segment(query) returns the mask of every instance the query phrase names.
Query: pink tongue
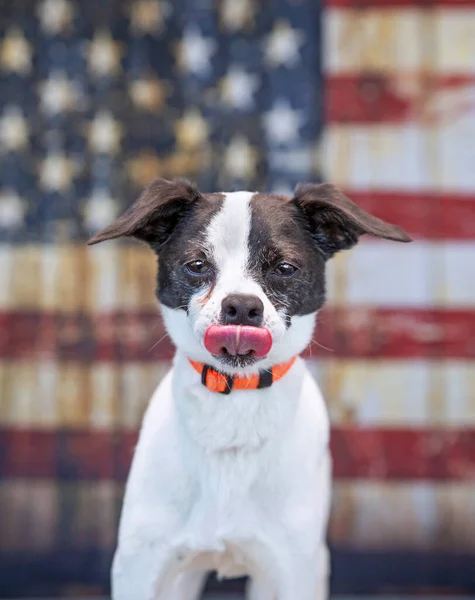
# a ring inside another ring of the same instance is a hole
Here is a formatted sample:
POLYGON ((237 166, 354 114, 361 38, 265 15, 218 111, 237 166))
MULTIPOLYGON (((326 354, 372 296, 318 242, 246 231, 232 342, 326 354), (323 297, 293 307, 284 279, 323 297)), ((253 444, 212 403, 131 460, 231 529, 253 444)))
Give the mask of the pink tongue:
POLYGON ((205 331, 204 342, 206 348, 211 354, 216 355, 222 354, 224 349, 229 354, 234 356, 239 354, 244 355, 252 350, 257 358, 261 358, 267 355, 272 345, 272 337, 269 331, 265 328, 250 326, 243 326, 229 325, 225 326, 217 325, 212 325, 205 331))

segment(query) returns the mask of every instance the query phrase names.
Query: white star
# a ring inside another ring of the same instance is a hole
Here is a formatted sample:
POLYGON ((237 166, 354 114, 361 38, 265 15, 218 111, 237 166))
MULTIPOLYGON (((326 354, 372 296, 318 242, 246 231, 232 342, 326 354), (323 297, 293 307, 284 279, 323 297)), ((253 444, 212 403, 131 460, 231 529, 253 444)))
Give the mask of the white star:
POLYGON ((154 34, 159 33, 163 30, 164 22, 173 12, 171 5, 163 0, 136 0, 129 9, 132 30, 135 35, 141 35, 145 33, 154 34))
POLYGON ((288 22, 280 20, 275 25, 271 33, 265 42, 265 50, 266 60, 269 65, 275 67, 282 65, 290 67, 296 64, 299 58, 299 50, 304 41, 304 36, 302 32, 294 29, 290 26, 288 22))
POLYGON ((5 189, 0 194, 0 227, 5 229, 17 227, 20 227, 23 222, 26 209, 25 203, 13 189, 5 189))
POLYGON ((248 73, 239 66, 232 66, 223 80, 222 87, 223 98, 226 103, 238 109, 248 109, 253 107, 254 103, 254 94, 259 85, 259 79, 257 75, 248 73))
POLYGON ((256 168, 257 158, 257 154, 244 136, 236 135, 231 141, 225 152, 224 162, 226 170, 231 176, 240 179, 245 179, 253 175, 256 168))
POLYGON ((184 33, 180 46, 179 61, 182 68, 185 72, 200 73, 204 73, 210 71, 210 64, 211 56, 215 53, 216 43, 212 38, 204 38, 196 27, 190 27, 184 33))
POLYGON ((117 203, 115 199, 111 197, 109 193, 105 190, 100 189, 93 191, 92 195, 86 203, 84 211, 85 223, 88 228, 94 231, 102 228, 110 224, 117 217, 117 203))
POLYGON ((41 24, 42 29, 48 33, 53 35, 59 33, 71 24, 74 15, 74 11, 71 3, 67 0, 43 0, 38 9, 38 14, 41 24))
POLYGON ((8 150, 18 150, 26 146, 28 141, 28 127, 26 121, 21 112, 17 107, 11 106, 7 106, 0 120, 0 140, 4 148, 8 150))
POLYGON ((268 139, 275 144, 284 145, 298 137, 299 131, 303 120, 302 111, 293 110, 288 102, 283 100, 277 100, 272 109, 264 114, 264 126, 268 139))
POLYGON ((120 69, 120 59, 122 54, 121 45, 117 42, 115 42, 108 31, 101 31, 96 33, 89 46, 88 57, 89 67, 95 75, 101 76, 105 76, 117 73, 120 69))
POLYGON ((207 141, 209 133, 208 126, 206 122, 203 118, 199 110, 195 108, 191 108, 186 110, 182 118, 175 122, 175 132, 178 145, 187 150, 191 150, 195 149, 203 144, 207 141))
POLYGON ((245 24, 251 19, 253 12, 253 8, 251 0, 222 0, 221 7, 221 18, 226 28, 232 31, 236 31, 244 27, 245 24))
POLYGON ((122 129, 118 122, 114 120, 110 112, 104 111, 100 111, 95 116, 89 127, 89 144, 93 152, 100 153, 116 153, 119 149, 120 141, 122 134, 122 129))
POLYGON ((78 105, 79 96, 78 91, 71 80, 67 78, 64 72, 58 71, 51 73, 47 80, 40 84, 40 88, 41 106, 45 113, 52 115, 60 113, 74 109, 78 105))
POLYGON ((13 27, 6 32, 0 45, 0 64, 3 69, 9 72, 14 72, 25 75, 31 71, 32 52, 30 45, 23 35, 23 31, 16 27, 13 27))
POLYGON ((75 166, 72 160, 59 153, 51 153, 45 158, 40 169, 40 183, 42 188, 49 191, 66 191, 70 186, 75 170, 75 166))
POLYGON ((133 80, 129 85, 129 93, 134 104, 142 110, 157 110, 163 106, 167 97, 170 93, 170 87, 167 82, 163 82, 152 76, 133 80))

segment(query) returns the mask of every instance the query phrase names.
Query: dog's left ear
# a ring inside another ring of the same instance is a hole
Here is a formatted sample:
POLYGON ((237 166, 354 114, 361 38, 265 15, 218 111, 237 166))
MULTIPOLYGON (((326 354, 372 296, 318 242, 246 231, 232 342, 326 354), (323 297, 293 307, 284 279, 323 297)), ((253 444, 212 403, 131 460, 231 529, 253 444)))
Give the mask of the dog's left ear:
POLYGON ((364 234, 401 242, 410 242, 411 238, 401 229, 395 225, 390 224, 366 212, 348 198, 332 184, 297 184, 292 201, 302 209, 306 216, 312 233, 319 247, 328 259, 338 251, 351 248, 358 242, 360 236, 364 234))
POLYGON ((160 178, 155 180, 146 187, 137 201, 110 225, 100 231, 88 241, 89 245, 125 236, 134 237, 149 244, 157 250, 168 240, 179 220, 201 196, 197 189, 190 183, 183 179, 173 179, 169 180, 160 178))

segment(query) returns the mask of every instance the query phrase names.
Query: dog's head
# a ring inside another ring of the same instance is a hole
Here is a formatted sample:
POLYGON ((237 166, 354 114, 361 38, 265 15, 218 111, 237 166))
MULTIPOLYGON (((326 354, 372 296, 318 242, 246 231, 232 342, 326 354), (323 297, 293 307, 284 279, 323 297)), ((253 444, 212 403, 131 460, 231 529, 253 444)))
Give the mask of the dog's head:
POLYGON ((404 242, 411 241, 406 233, 396 226, 384 222, 361 209, 331 184, 300 184, 292 198, 271 194, 244 192, 202 194, 187 181, 158 179, 149 185, 133 206, 114 222, 91 238, 90 244, 124 236, 134 237, 149 244, 159 257, 157 297, 160 301, 167 329, 176 346, 192 359, 212 365, 216 369, 230 373, 245 373, 284 362, 302 351, 312 339, 315 316, 325 301, 325 262, 340 250, 351 248, 363 234, 404 242))

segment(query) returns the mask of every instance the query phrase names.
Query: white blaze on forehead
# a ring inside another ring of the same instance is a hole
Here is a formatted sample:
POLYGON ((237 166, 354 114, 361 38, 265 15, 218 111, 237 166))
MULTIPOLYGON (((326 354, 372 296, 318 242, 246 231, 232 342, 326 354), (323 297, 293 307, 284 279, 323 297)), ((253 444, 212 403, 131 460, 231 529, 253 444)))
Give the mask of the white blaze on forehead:
MULTIPOLYGON (((264 368, 288 359, 302 350, 313 330, 312 326, 304 327, 304 344, 290 344, 279 345, 278 341, 283 339, 287 331, 285 316, 278 312, 260 284, 248 270, 250 253, 249 241, 252 218, 252 209, 251 202, 255 192, 232 192, 224 195, 222 205, 212 218, 207 228, 205 244, 216 269, 216 279, 211 289, 200 288, 190 303, 189 314, 182 319, 190 319, 194 335, 193 340, 197 340, 196 360, 204 360, 219 368, 221 363, 203 348, 203 338, 209 326, 222 322, 222 301, 230 294, 256 295, 262 302, 264 307, 264 318, 262 326, 270 331, 273 341, 273 346, 268 356, 267 363, 263 363, 264 368)), ((186 348, 186 352, 190 355, 190 343, 183 338, 179 347, 186 348)), ((179 316, 186 315, 182 310, 179 316)), ((176 315, 178 311, 169 311, 176 315)), ((292 336, 294 331, 300 331, 292 328, 292 336)), ((178 325, 175 329, 180 332, 178 325)), ((184 325, 183 330, 188 330, 184 325)))
POLYGON ((248 261, 249 249, 248 243, 251 224, 251 209, 250 202, 255 192, 234 192, 225 194, 222 207, 209 223, 207 234, 207 240, 211 248, 214 261, 218 270, 219 276, 228 276, 238 280, 244 275, 248 261))

